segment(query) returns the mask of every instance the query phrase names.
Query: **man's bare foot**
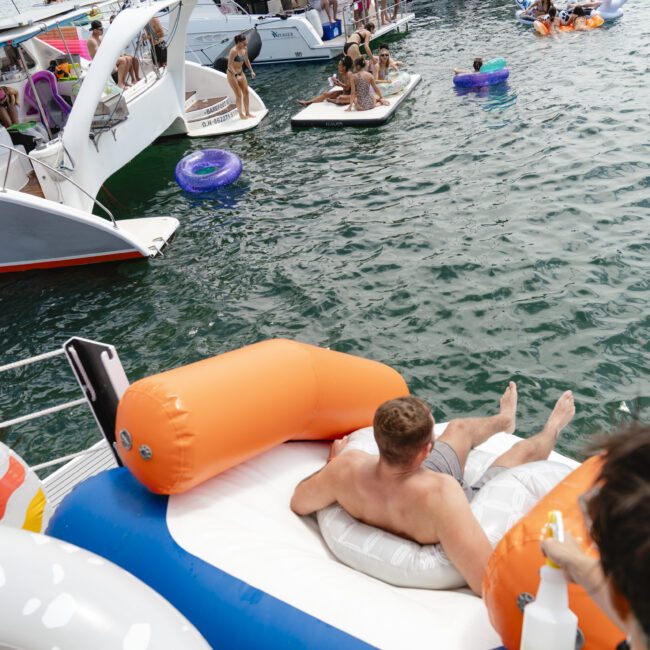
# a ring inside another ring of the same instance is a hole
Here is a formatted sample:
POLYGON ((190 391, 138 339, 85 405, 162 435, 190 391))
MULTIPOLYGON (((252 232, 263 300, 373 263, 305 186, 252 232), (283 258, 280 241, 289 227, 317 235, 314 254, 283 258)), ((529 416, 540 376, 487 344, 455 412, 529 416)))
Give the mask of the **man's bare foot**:
POLYGON ((514 381, 510 381, 508 386, 500 400, 500 413, 506 423, 503 429, 505 433, 513 434, 516 428, 516 416, 518 395, 516 383, 514 381))
POLYGON ((566 390, 557 401, 545 425, 542 433, 551 434, 556 439, 561 431, 569 424, 575 414, 575 406, 572 391, 566 390))
POLYGON ((249 113, 247 113, 246 116, 246 118, 253 118, 254 116, 253 114, 249 113))

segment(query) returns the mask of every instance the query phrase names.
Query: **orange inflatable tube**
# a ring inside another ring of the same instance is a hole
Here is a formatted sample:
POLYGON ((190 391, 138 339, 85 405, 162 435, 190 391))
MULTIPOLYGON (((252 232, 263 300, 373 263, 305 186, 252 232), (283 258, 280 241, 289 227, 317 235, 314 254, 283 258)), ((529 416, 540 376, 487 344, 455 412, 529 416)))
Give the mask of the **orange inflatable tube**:
MULTIPOLYGON (((535 595, 539 585, 540 576, 539 571, 545 560, 539 547, 549 510, 562 510, 565 530, 582 543, 585 551, 593 555, 598 555, 591 544, 578 503, 578 497, 585 492, 594 484, 600 469, 600 459, 596 457, 588 460, 575 470, 541 500, 527 515, 508 531, 496 547, 489 560, 483 581, 483 595, 492 624, 502 638, 504 646, 510 650, 519 650, 523 617, 517 603, 518 595, 524 593, 535 595)), ((569 606, 578 618, 578 624, 585 637, 584 650, 611 650, 625 638, 625 633, 615 626, 602 612, 580 586, 569 584, 569 606)))
POLYGON ((289 340, 269 340, 143 379, 131 385, 119 401, 116 423, 117 448, 122 461, 141 482, 154 492, 164 494, 180 493, 286 440, 332 439, 371 424, 376 408, 386 400, 408 394, 406 383, 396 371, 381 363, 289 340))

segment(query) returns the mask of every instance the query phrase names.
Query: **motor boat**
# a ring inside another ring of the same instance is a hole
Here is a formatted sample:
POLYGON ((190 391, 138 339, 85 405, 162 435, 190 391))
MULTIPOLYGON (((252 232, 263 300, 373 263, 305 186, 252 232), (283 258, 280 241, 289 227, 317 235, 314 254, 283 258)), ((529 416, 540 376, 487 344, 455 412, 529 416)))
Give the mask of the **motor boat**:
POLYGON ((180 224, 174 217, 162 216, 117 220, 96 197, 104 181, 161 136, 176 135, 203 137, 237 132, 255 127, 268 112, 256 93, 250 92, 252 119, 239 120, 232 91, 224 74, 185 60, 185 34, 194 1, 163 0, 130 6, 117 15, 107 30, 91 66, 77 40, 68 44, 63 30, 76 22, 87 22, 96 4, 60 2, 19 14, 0 23, 0 83, 19 100, 14 114, 0 130, 0 221, 3 235, 0 245, 0 273, 137 258, 158 256, 180 224), (167 65, 158 64, 153 48, 140 36, 149 22, 164 9, 173 21, 173 33, 167 42, 167 65), (141 79, 130 78, 132 85, 120 88, 113 79, 117 58, 128 51, 139 61, 141 79), (60 37, 55 44, 47 41, 52 32, 60 37))
MULTIPOLYGON (((284 10, 280 0, 253 3, 247 7, 233 0, 199 0, 189 21, 187 36, 187 59, 210 66, 236 34, 252 29, 256 29, 262 40, 261 52, 256 59, 256 64, 284 63, 306 61, 327 61, 342 53, 347 37, 356 29, 349 3, 339 2, 341 19, 334 24, 327 23, 327 17, 318 4, 314 8, 310 5, 284 10)), ((377 29, 373 35, 373 40, 398 32, 407 31, 414 17, 405 1, 401 0, 395 21, 382 26, 373 13, 366 17, 375 22, 377 29)), ((387 10, 393 11, 392 2, 387 10)))

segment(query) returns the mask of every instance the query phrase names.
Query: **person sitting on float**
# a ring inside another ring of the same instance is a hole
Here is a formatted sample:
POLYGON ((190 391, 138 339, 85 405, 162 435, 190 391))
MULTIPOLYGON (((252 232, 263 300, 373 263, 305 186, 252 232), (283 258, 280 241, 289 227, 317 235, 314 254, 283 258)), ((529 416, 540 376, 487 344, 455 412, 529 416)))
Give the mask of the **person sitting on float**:
POLYGON ((529 16, 536 18, 543 16, 549 13, 552 6, 554 7, 553 0, 536 0, 527 8, 523 11, 521 15, 522 17, 529 16))
POLYGON ((332 90, 326 91, 308 100, 297 100, 301 105, 308 106, 313 103, 319 103, 324 101, 328 101, 336 103, 348 104, 349 100, 351 83, 350 78, 352 74, 353 63, 351 57, 344 55, 340 55, 338 62, 338 73, 330 78, 335 87, 332 90), (347 96, 347 101, 337 101, 343 96, 347 96))
POLYGON ((337 502, 352 516, 364 522, 424 545, 440 543, 449 559, 477 595, 482 595, 482 579, 493 548, 468 503, 485 483, 507 469, 529 462, 548 459, 560 433, 576 414, 572 392, 566 390, 558 400, 542 431, 536 435, 518 442, 494 461, 478 482, 470 486, 462 478, 469 451, 500 431, 513 433, 516 427, 517 387, 512 380, 501 398, 499 413, 493 416, 450 420, 444 433, 435 441, 433 437, 434 419, 427 404, 413 395, 391 400, 377 408, 373 424, 379 458, 353 449, 341 455, 348 438, 333 442, 326 466, 300 482, 293 493, 291 509, 299 515, 308 515, 337 502))
POLYGON ((0 124, 7 128, 15 124, 19 123, 19 120, 17 108, 20 106, 19 101, 19 92, 10 86, 0 86, 0 124))
POLYGON ((356 31, 349 36, 345 45, 344 44, 343 52, 352 58, 355 62, 362 56, 361 51, 361 46, 363 46, 369 59, 374 60, 373 54, 370 46, 370 42, 376 26, 371 22, 366 22, 363 28, 356 31))
POLYGON ((483 64, 483 59, 480 57, 476 57, 473 62, 471 70, 464 69, 460 68, 453 69, 454 75, 465 74, 475 74, 479 73, 481 68, 483 64))
POLYGON ((372 73, 368 71, 365 58, 359 57, 355 62, 355 72, 351 77, 351 83, 350 104, 346 110, 351 111, 353 107, 358 111, 362 111, 369 110, 380 105, 389 105, 388 101, 382 98, 382 94, 372 73))
POLYGON ((374 67, 374 74, 375 78, 378 83, 386 83, 390 82, 390 71, 399 72, 399 67, 403 64, 399 61, 393 60, 390 56, 390 51, 387 45, 382 45, 379 49, 378 61, 374 67))
POLYGON ((542 542, 542 550, 548 558, 563 569, 568 579, 582 586, 589 595, 610 619, 628 634, 627 642, 631 650, 650 650, 650 471, 650 426, 635 425, 631 428, 610 438, 601 448, 605 455, 600 474, 593 488, 580 499, 591 536, 601 554, 599 559, 585 554, 575 540, 567 535, 566 540, 547 539, 542 542))
POLYGON ((557 9, 552 5, 548 13, 548 14, 542 17, 538 18, 538 22, 545 26, 549 34, 555 33, 558 31, 558 27, 561 25, 561 21, 557 15, 557 9))

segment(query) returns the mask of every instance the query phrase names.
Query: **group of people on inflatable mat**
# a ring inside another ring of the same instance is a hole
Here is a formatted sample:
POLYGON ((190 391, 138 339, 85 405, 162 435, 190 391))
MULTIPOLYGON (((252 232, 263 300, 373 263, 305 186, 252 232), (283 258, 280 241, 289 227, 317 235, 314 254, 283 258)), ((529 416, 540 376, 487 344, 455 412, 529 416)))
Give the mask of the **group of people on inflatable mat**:
MULTIPOLYGON (((516 427, 517 385, 510 381, 500 401, 497 415, 452 420, 437 441, 433 436, 434 419, 426 402, 412 396, 393 399, 381 405, 373 418, 374 435, 380 453, 376 457, 354 449, 341 453, 348 441, 345 437, 333 443, 325 467, 298 483, 290 504, 298 515, 308 515, 337 502, 352 516, 364 522, 425 545, 439 543, 476 595, 482 594, 481 581, 493 549, 468 504, 485 483, 503 471, 528 462, 549 458, 561 431, 570 423, 576 411, 572 391, 562 393, 540 433, 518 442, 496 459, 474 485, 468 485, 462 478, 469 451, 498 432, 513 433, 516 427)), ((600 550, 600 560, 585 554, 574 540, 546 540, 542 551, 564 570, 570 579, 582 585, 605 613, 627 633, 631 650, 647 650, 650 637, 650 474, 650 427, 637 428, 609 438, 600 448, 604 453, 604 460, 597 484, 583 496, 585 514, 592 538, 600 550)))
POLYGON ((354 109, 359 111, 370 110, 376 106, 389 104, 383 97, 399 92, 408 82, 410 75, 399 70, 404 64, 391 58, 389 46, 381 45, 377 56, 373 54, 370 43, 375 27, 373 23, 367 22, 363 27, 349 36, 344 48, 343 54, 339 57, 337 73, 328 79, 333 88, 307 100, 298 100, 303 106, 328 101, 336 104, 348 106, 348 110, 354 109))
POLYGON ((536 0, 522 12, 520 17, 526 19, 526 18, 535 19, 545 24, 550 31, 561 26, 572 27, 578 31, 587 29, 586 21, 593 11, 603 3, 598 2, 571 3, 563 10, 558 10, 555 6, 552 0, 536 0))

